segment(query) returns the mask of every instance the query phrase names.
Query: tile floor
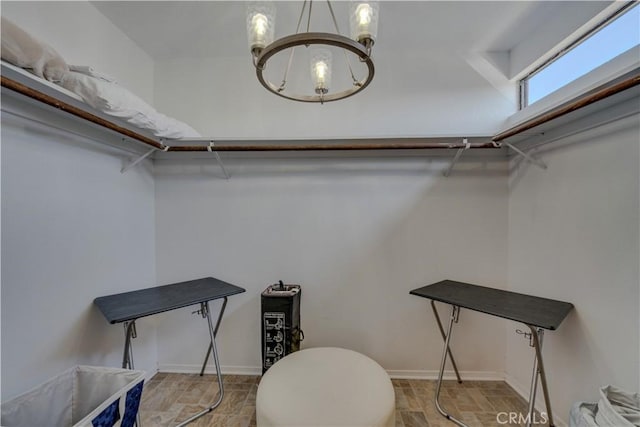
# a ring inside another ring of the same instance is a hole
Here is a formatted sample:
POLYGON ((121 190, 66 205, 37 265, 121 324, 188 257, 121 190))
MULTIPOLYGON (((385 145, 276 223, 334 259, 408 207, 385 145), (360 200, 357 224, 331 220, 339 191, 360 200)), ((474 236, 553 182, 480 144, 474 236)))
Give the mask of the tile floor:
MULTIPOLYGON (((217 383, 213 375, 200 376, 193 374, 158 373, 145 384, 140 410, 141 420, 144 427, 155 427, 174 426, 203 409, 216 399, 217 391, 217 383)), ((502 381, 467 381, 460 385, 453 381, 446 381, 441 392, 441 404, 454 416, 471 426, 513 426, 519 424, 499 424, 496 417, 499 412, 517 412, 526 413, 526 403, 515 391, 502 381)), ((244 427, 255 426, 255 401, 259 376, 224 375, 223 380, 225 387, 225 396, 222 404, 211 413, 206 415, 189 425, 195 427, 244 427)), ((450 427, 455 425, 441 416, 434 407, 433 400, 435 389, 435 381, 425 380, 393 380, 396 397, 396 427, 450 427)))

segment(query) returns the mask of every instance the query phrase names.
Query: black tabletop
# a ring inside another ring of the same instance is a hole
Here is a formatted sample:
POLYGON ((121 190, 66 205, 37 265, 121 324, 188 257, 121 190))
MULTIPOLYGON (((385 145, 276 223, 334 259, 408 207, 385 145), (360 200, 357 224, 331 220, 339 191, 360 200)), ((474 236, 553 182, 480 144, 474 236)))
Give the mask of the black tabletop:
POLYGON ((544 329, 555 330, 572 309, 574 304, 566 302, 543 298, 502 290, 448 280, 436 283, 412 290, 410 294, 473 310, 516 321, 544 329))
POLYGON ((245 289, 214 278, 210 277, 155 287, 95 298, 94 302, 108 321, 113 324, 137 319, 143 317, 200 303, 225 297, 244 292, 245 289))

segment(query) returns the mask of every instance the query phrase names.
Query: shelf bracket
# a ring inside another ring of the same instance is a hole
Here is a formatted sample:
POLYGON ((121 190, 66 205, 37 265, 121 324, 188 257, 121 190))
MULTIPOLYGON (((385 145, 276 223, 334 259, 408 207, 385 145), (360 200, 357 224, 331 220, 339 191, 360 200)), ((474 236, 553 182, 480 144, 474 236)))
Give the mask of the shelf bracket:
POLYGON ((527 153, 521 150, 512 144, 507 142, 503 142, 501 143, 505 145, 514 151, 528 161, 534 164, 544 170, 548 169, 547 168, 547 165, 541 160, 537 159, 533 157, 527 153))
POLYGON ((129 169, 133 167, 148 157, 156 151, 156 149, 154 148, 143 154, 137 158, 131 161, 122 167, 120 172, 122 174, 126 173, 129 169))
POLYGON ((462 142, 466 145, 465 146, 461 148, 458 149, 448 168, 443 174, 447 178, 451 173, 456 163, 457 163, 461 156, 463 152, 471 147, 471 144, 469 143, 467 138, 464 138, 462 142))
POLYGON ((219 155, 217 151, 213 151, 214 143, 214 141, 210 141, 208 146, 207 147, 207 151, 214 154, 215 158, 223 173, 225 179, 228 180, 229 176, 219 155))

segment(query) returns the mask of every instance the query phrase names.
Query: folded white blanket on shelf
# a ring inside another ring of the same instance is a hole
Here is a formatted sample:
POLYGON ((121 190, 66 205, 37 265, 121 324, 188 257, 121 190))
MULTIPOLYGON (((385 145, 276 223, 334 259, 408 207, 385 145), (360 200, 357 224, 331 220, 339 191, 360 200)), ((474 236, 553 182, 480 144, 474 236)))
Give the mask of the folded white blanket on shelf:
POLYGON ((80 73, 109 82, 113 83, 117 83, 116 79, 109 75, 96 70, 94 67, 83 65, 73 65, 69 64, 69 70, 80 73))
POLYGON ((108 115, 120 118, 132 125, 149 131, 157 137, 174 139, 183 138, 197 138, 202 136, 187 124, 158 112, 150 105, 117 83, 114 78, 87 65, 74 65, 68 66, 64 59, 50 46, 40 41, 7 19, 1 17, 1 51, 2 59, 12 64, 25 69, 40 77, 58 84, 80 96, 90 106, 108 115))
POLYGON ((120 85, 84 74, 72 71, 65 74, 60 85, 77 94, 90 106, 106 114, 120 118, 137 127, 148 130, 156 136, 169 139, 190 138, 197 138, 202 136, 187 124, 158 112, 146 102, 120 85))

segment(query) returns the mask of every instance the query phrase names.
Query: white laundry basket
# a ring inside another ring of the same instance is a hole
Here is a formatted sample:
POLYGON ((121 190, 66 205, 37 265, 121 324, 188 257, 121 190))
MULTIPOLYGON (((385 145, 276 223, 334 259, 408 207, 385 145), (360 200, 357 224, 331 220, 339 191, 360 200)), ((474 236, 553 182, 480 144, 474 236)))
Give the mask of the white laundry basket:
POLYGON ((572 408, 570 414, 569 427, 631 427, 640 426, 640 393, 630 393, 611 385, 600 388, 600 394, 601 398, 597 403, 579 402, 575 403, 572 408))
POLYGON ((1 405, 0 425, 7 427, 21 426, 28 427, 130 427, 134 425, 140 402, 145 374, 141 371, 102 367, 76 366, 54 377, 33 389, 1 405))

